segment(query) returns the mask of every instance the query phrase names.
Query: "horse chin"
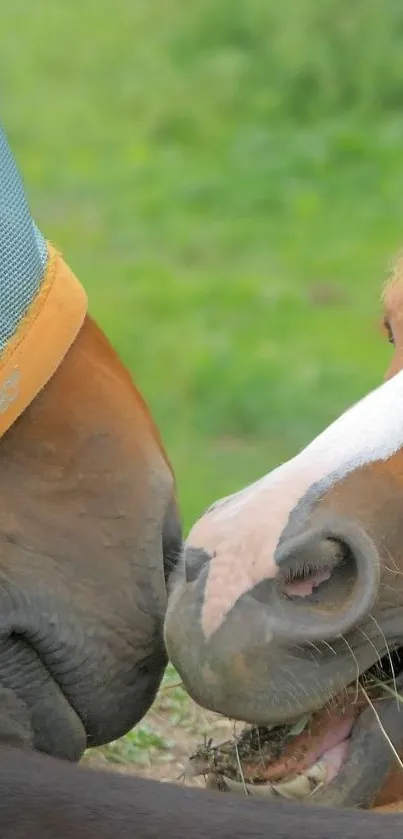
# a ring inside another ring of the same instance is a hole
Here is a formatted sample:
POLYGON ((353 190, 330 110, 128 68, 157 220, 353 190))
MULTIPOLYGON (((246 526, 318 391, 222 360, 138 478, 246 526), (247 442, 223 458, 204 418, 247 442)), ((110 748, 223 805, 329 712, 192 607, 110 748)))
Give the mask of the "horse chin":
POLYGON ((233 773, 218 769, 219 761, 214 757, 215 768, 203 772, 207 787, 222 791, 269 799, 285 798, 324 807, 344 807, 368 809, 403 797, 403 768, 397 765, 399 749, 403 747, 403 692, 403 671, 396 676, 393 687, 379 682, 375 690, 368 685, 373 678, 372 667, 357 684, 352 686, 310 717, 309 722, 294 720, 289 729, 298 733, 285 737, 274 760, 267 760, 267 738, 280 740, 285 726, 266 727, 246 726, 235 748, 239 771, 233 773), (255 730, 255 764, 245 752, 245 736, 255 730), (394 799, 390 798, 389 779, 398 770, 402 773, 392 782, 394 799), (256 737, 266 739, 259 741, 260 758, 256 746, 256 737))

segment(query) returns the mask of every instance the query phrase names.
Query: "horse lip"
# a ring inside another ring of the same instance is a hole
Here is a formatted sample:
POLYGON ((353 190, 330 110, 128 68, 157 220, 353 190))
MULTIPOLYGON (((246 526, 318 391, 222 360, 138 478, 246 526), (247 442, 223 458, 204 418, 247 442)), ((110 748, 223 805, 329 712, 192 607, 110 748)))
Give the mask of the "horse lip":
POLYGON ((350 738, 350 743, 346 759, 337 776, 328 784, 318 789, 310 799, 311 803, 323 806, 340 807, 369 808, 395 762, 395 756, 390 741, 397 750, 403 742, 403 707, 399 707, 395 699, 391 698, 377 703, 361 712, 354 725, 350 738))
MULTIPOLYGON (((403 700, 399 699, 398 692, 403 689, 403 671, 395 677, 393 693, 397 696, 388 694, 386 698, 378 699, 372 703, 368 698, 368 706, 359 713, 354 723, 348 740, 349 746, 346 758, 336 777, 330 782, 318 788, 309 799, 309 803, 321 806, 342 807, 369 808, 382 787, 383 783, 396 761, 394 749, 398 750, 403 744, 403 700)), ((395 649, 403 644, 400 638, 400 643, 395 640, 390 645, 390 649, 395 649)))
MULTIPOLYGON (((75 762, 79 761, 84 751, 88 746, 88 733, 84 722, 72 698, 67 691, 62 679, 58 676, 50 665, 45 654, 33 640, 15 633, 14 636, 25 649, 33 655, 40 674, 44 674, 47 683, 53 686, 65 705, 57 711, 58 718, 61 713, 66 731, 61 731, 59 727, 54 736, 51 727, 47 730, 43 727, 42 716, 38 726, 35 711, 42 715, 43 711, 42 702, 31 703, 31 697, 11 683, 11 688, 26 705, 29 712, 32 729, 34 748, 64 759, 75 762), (67 712, 68 718, 64 717, 67 712)), ((52 712, 48 716, 52 718, 52 712)))
MULTIPOLYGON (((371 702, 368 696, 368 706, 364 705, 354 720, 350 733, 345 739, 347 751, 341 766, 334 778, 328 782, 319 783, 314 791, 299 798, 300 802, 328 808, 346 807, 368 809, 372 806, 383 787, 389 773, 395 764, 395 754, 393 750, 403 746, 403 701, 399 699, 398 694, 403 691, 403 669, 394 680, 393 695, 384 693, 381 697, 371 702)), ((261 798, 272 799, 278 795, 273 789, 279 783, 275 780, 260 784, 246 781, 232 780, 224 775, 220 781, 216 775, 208 774, 206 781, 208 787, 261 798)), ((393 650, 401 646, 396 636, 390 643, 389 649, 393 650)))
MULTIPOLYGON (((299 797, 299 803, 312 805, 331 809, 345 807, 356 809, 370 809, 394 763, 394 754, 379 725, 373 710, 370 706, 364 709, 358 717, 348 740, 348 749, 347 756, 339 772, 331 782, 320 784, 315 791, 304 797, 299 797)), ((234 781, 226 777, 220 782, 216 776, 209 773, 206 779, 208 788, 219 789, 260 798, 272 801, 278 794, 274 792, 272 784, 257 785, 243 781, 234 781)), ((401 742, 403 742, 403 728, 402 724, 403 708, 399 711, 393 698, 382 703, 375 709, 379 717, 387 718, 390 726, 394 719, 395 736, 397 727, 401 730, 401 742)), ((396 737, 392 737, 395 747, 400 747, 396 737)), ((279 786, 276 780, 274 787, 279 786)))

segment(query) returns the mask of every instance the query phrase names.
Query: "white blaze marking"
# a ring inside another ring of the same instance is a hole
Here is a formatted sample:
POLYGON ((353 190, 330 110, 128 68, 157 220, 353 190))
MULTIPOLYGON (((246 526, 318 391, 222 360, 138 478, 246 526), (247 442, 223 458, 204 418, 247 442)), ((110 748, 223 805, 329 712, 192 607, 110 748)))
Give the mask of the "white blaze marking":
POLYGON ((278 541, 292 510, 313 484, 335 473, 335 479, 339 480, 359 468, 374 462, 386 460, 403 446, 403 370, 365 397, 342 415, 295 457, 248 487, 218 502, 193 526, 186 544, 204 548, 215 556, 210 563, 206 584, 202 618, 203 631, 208 638, 218 627, 237 599, 260 581, 275 576, 277 572, 274 555, 278 541))

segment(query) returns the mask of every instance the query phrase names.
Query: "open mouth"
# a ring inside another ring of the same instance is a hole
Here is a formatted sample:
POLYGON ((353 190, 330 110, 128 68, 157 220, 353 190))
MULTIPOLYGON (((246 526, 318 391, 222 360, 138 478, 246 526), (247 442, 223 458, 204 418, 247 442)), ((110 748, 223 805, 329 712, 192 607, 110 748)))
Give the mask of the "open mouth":
POLYGON ((403 742, 403 647, 399 647, 361 675, 360 679, 326 704, 322 709, 279 726, 245 726, 241 734, 226 742, 213 746, 211 740, 200 746, 190 759, 187 772, 188 776, 204 775, 208 786, 219 790, 270 798, 281 797, 326 806, 348 806, 366 809, 376 806, 377 796, 384 786, 390 772, 395 766, 401 773, 401 794, 403 798, 403 764, 399 764, 397 753, 403 742))

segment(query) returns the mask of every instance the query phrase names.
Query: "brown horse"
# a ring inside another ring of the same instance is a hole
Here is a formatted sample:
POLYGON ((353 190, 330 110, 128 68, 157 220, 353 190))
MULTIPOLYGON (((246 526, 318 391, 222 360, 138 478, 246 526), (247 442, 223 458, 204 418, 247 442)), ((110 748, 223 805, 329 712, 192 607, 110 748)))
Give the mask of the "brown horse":
POLYGON ((29 212, 22 183, 6 139, 0 129, 0 739, 30 745, 51 755, 77 760, 87 745, 104 743, 126 732, 143 716, 155 696, 167 662, 163 638, 163 623, 167 600, 166 580, 183 545, 172 470, 151 415, 119 358, 87 312, 87 299, 83 288, 54 247, 38 232, 29 212))
POLYGON ((315 737, 305 732, 267 774, 267 779, 280 779, 290 772, 305 773, 319 759, 327 777, 311 798, 311 803, 368 807, 403 797, 403 764, 397 767, 391 741, 397 751, 403 747, 403 594, 403 261, 399 261, 384 294, 386 334, 396 349, 385 383, 341 416, 298 455, 252 485, 212 505, 191 530, 180 566, 171 581, 165 628, 166 648, 189 693, 202 705, 233 718, 265 725, 278 725, 311 713, 315 737), (382 795, 376 797, 391 771, 382 795))
MULTIPOLYGON (((245 801, 210 793, 107 776, 71 767, 55 758, 78 760, 86 746, 104 743, 126 732, 144 715, 156 694, 167 660, 163 629, 168 601, 165 635, 169 649, 190 690, 203 704, 244 719, 268 723, 318 707, 386 651, 398 650, 402 631, 399 625, 399 448, 402 442, 398 418, 399 374, 287 466, 215 509, 196 526, 168 599, 167 587, 182 547, 173 473, 150 413, 112 347, 87 313, 84 293, 59 255, 35 232, 10 167, 10 155, 0 136, 0 175, 6 188, 0 190, 0 256, 8 261, 8 272, 0 270, 0 742, 20 745, 20 749, 0 749, 0 825, 3 839, 59 839, 72 835, 84 839, 130 837, 255 837, 334 837, 340 832, 357 839, 369 839, 382 829, 390 836, 398 835, 399 817, 337 812, 330 819, 318 808, 245 801)), ((363 712, 352 734, 349 757, 321 803, 366 803, 370 790, 379 789, 392 762, 384 741, 363 712), (378 772, 368 769, 362 759, 367 757, 378 772)), ((402 734, 395 702, 385 702, 381 711, 395 738, 402 734)), ((400 308, 392 302, 397 336, 400 308)))
MULTIPOLYGON (((27 748, 0 748, 0 819, 2 839, 158 839, 163 835, 169 839, 264 839, 374 839, 380 835, 398 839, 402 816, 333 809, 331 814, 320 807, 274 801, 269 803, 83 769, 29 750, 31 746, 54 755, 77 759, 87 743, 101 743, 126 731, 144 714, 155 694, 167 660, 162 641, 162 622, 166 605, 165 578, 169 579, 181 545, 172 471, 151 417, 119 360, 93 321, 88 316, 66 357, 44 389, 2 438, 2 485, 0 529, 2 544, 0 564, 3 632, 0 649, 0 739, 27 748)), ((185 658, 183 642, 187 632, 196 660, 194 669, 205 681, 204 703, 221 708, 222 677, 231 679, 232 666, 240 679, 254 664, 241 647, 237 661, 229 654, 222 676, 210 655, 195 645, 202 631, 188 622, 193 613, 184 611, 184 594, 202 599, 198 576, 204 571, 197 552, 188 550, 177 581, 173 583, 166 630, 169 645, 182 653, 177 662, 189 685, 189 658, 185 658), (175 603, 182 623, 172 622, 175 603)), ((342 541, 351 546, 351 592, 369 585, 378 572, 373 541, 354 521, 342 541), (374 569, 364 570, 368 561, 374 561, 374 569)), ((314 560, 325 549, 330 580, 339 574, 342 588, 348 578, 335 562, 334 533, 329 544, 318 541, 314 560)), ((308 604, 306 587, 319 572, 313 567, 308 576, 296 575, 280 584, 297 587, 292 594, 308 604)), ((255 628, 252 609, 243 623, 232 624, 233 642, 241 645, 255 628)), ((308 695, 309 680, 295 685, 291 671, 287 701, 302 702, 308 695)), ((268 683, 260 719, 270 719, 275 683, 268 683)), ((337 621, 329 606, 311 604, 312 626, 317 611, 324 621, 337 621)), ((356 750, 381 743, 369 726, 370 739, 358 735, 356 750)), ((257 619, 261 619, 262 596, 255 589, 251 594, 257 619)), ((304 649, 297 638, 292 648, 295 664, 304 649)), ((286 602, 285 624, 293 602, 291 598, 286 602)), ((251 717, 250 711, 239 706, 239 716, 251 717)), ((382 772, 377 772, 377 786, 382 786, 382 772)), ((292 655, 284 643, 282 656, 292 655)), ((303 628, 310 625, 301 611, 303 628)), ((215 637, 222 643, 222 630, 215 637)))
MULTIPOLYGON (((87 317, 79 334, 54 376, 2 439, 0 447, 0 600, 1 604, 0 687, 14 692, 28 709, 35 748, 66 758, 78 759, 87 745, 104 743, 122 735, 143 716, 155 696, 167 662, 162 632, 166 601, 165 579, 182 545, 172 470, 147 408, 117 356, 92 319, 87 317)), ((0 701, 0 735, 10 727, 0 701)))
MULTIPOLYGON (((126 732, 145 712, 154 698, 167 661, 163 640, 163 621, 167 603, 166 586, 181 550, 181 535, 172 470, 149 412, 121 362, 92 319, 87 315, 63 358, 34 399, 21 411, 34 378, 38 353, 27 353, 25 340, 17 340, 20 380, 10 376, 10 355, 3 355, 3 403, 0 455, 0 578, 1 616, 0 655, 0 829, 2 839, 130 839, 134 838, 201 839, 254 839, 269 836, 273 839, 336 839, 342 830, 345 839, 375 839, 381 829, 390 837, 399 836, 400 816, 335 811, 330 820, 322 809, 275 802, 269 807, 261 802, 81 769, 56 758, 78 759, 86 745, 105 742, 126 732), (8 410, 19 412, 9 424, 8 410), (32 747, 54 757, 36 754, 32 747), (20 746, 10 750, 4 743, 20 746)), ((65 265, 57 255, 58 269, 66 276, 65 265)), ((60 351, 58 332, 53 338, 60 351)))
POLYGON ((361 811, 334 809, 330 813, 324 808, 278 801, 267 804, 258 800, 188 788, 101 771, 87 770, 47 756, 0 747, 0 834, 3 839, 113 839, 232 839, 351 839, 401 839, 403 815, 399 814, 378 814, 361 811))

